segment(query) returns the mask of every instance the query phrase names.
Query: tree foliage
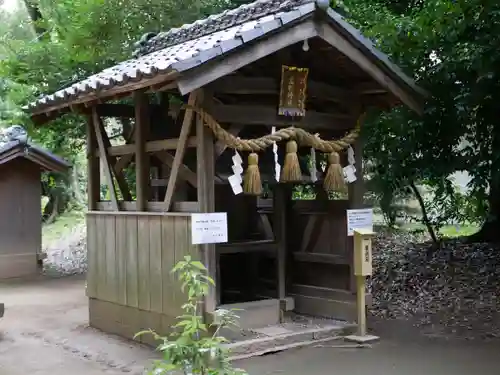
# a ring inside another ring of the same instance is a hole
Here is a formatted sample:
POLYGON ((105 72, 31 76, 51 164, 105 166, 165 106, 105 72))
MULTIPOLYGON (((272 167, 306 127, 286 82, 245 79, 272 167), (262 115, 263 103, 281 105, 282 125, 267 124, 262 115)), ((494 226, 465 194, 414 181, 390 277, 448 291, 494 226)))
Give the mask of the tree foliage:
POLYGON ((451 196, 455 193, 448 178, 454 171, 467 171, 471 176, 471 201, 475 203, 476 212, 484 215, 486 219, 484 238, 492 239, 491 227, 500 224, 500 203, 498 197, 500 182, 500 128, 496 123, 495 104, 498 100, 500 56, 498 38, 492 37, 500 32, 500 3, 495 1, 461 0, 396 1, 378 0, 365 1, 349 0, 345 2, 350 19, 360 27, 400 66, 431 94, 426 102, 424 115, 420 118, 403 108, 395 109, 389 113, 377 116, 367 126, 367 156, 378 168, 378 174, 388 183, 400 189, 414 182, 423 182, 433 187, 441 194, 451 196))
MULTIPOLYGON (((387 113, 372 113, 365 129, 366 152, 378 181, 385 190, 403 194, 414 184, 424 184, 443 197, 442 202, 449 202, 455 191, 447 176, 456 171, 467 171, 472 177, 469 202, 474 204, 474 215, 481 215, 486 219, 485 233, 488 238, 492 228, 500 223, 500 128, 496 123, 496 104, 499 98, 500 42, 500 3, 492 0, 335 0, 331 3, 369 37, 430 94, 426 102, 424 115, 419 117, 402 107, 387 113)), ((170 0, 27 0, 29 12, 6 16, 0 15, 0 83, 0 120, 9 123, 29 123, 19 107, 42 93, 54 91, 131 56, 134 43, 146 32, 164 30, 227 8, 249 2, 241 0, 211 0, 174 2, 170 0), (34 19, 30 26, 28 15, 34 19)), ((31 129, 31 134, 42 143, 71 160, 76 150, 83 146, 83 125, 79 118, 67 116, 41 129, 31 129)))
MULTIPOLYGON (((131 57, 135 42, 146 32, 164 30, 211 14, 231 5, 227 0, 189 0, 178 2, 167 0, 25 0, 26 7, 13 14, 5 13, 0 14, 0 118, 0 123, 7 125, 17 123, 27 127, 31 136, 39 143, 74 163, 83 149, 85 137, 83 118, 76 116, 67 115, 40 128, 34 128, 21 107, 42 94, 56 91, 114 64, 131 57)), ((58 180, 51 184, 43 184, 54 200, 67 202, 72 194, 69 182, 60 176, 52 176, 58 180)), ((46 181, 54 181, 48 177, 46 181)), ((64 204, 59 206, 62 211, 64 204)))

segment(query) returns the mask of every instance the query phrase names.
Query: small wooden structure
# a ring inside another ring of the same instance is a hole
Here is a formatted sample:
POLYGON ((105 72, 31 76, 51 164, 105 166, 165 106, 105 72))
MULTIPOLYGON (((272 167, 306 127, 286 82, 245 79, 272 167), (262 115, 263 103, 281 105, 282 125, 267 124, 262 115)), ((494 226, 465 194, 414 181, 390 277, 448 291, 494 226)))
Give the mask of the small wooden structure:
POLYGON ((11 140, 0 147, 0 279, 31 276, 38 273, 41 257, 41 192, 41 170, 62 172, 69 168, 69 164, 58 157, 39 147, 17 140, 11 140))
MULTIPOLYGON (((169 270, 187 254, 201 259, 218 284, 206 299, 204 307, 208 317, 218 306, 238 306, 244 308, 242 323, 245 327, 277 323, 286 311, 349 319, 355 319, 355 292, 352 274, 352 238, 346 236, 346 209, 363 206, 362 147, 360 141, 354 144, 358 181, 349 185, 348 196, 331 201, 323 189, 321 172, 316 185, 316 198, 312 200, 292 199, 293 183, 276 183, 274 154, 269 148, 260 153, 261 180, 267 182, 268 190, 263 196, 234 195, 228 183, 234 151, 208 126, 210 118, 220 125, 226 138, 235 135, 243 139, 269 135, 272 127, 292 126, 319 134, 322 139, 340 137, 354 128, 362 112, 371 107, 389 108, 401 102, 419 112, 423 93, 335 11, 311 0, 261 1, 168 32, 144 36, 135 57, 51 95, 42 98, 28 107, 34 121, 41 124, 69 111, 86 115, 88 120, 88 278, 87 292, 90 304, 90 325, 128 337, 144 327, 165 331, 179 312, 183 298, 169 270), (282 65, 308 68, 305 112, 300 107, 294 118, 278 115, 282 65), (190 230, 191 213, 227 212, 229 224, 229 242, 225 244, 191 245, 190 230), (123 125, 123 144, 112 146, 105 128, 106 118, 119 118, 123 125), (100 197, 99 160, 103 167, 109 192, 108 201, 100 197), (127 181, 127 169, 135 166, 135 181, 127 181)), ((284 165, 283 143, 278 145, 278 161, 284 165)), ((310 148, 300 148, 299 160, 310 153, 310 148)), ((300 184, 311 183, 311 177, 304 173, 300 184)))

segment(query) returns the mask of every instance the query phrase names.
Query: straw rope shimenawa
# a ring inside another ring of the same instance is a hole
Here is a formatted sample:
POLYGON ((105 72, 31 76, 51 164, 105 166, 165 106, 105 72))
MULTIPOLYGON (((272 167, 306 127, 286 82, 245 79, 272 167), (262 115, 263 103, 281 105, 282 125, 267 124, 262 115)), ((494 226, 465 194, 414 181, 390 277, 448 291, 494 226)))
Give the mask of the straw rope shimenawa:
POLYGON ((249 157, 251 167, 245 175, 244 191, 249 194, 259 195, 262 190, 260 177, 258 168, 256 168, 258 157, 256 153, 262 151, 276 142, 289 141, 287 145, 287 155, 282 175, 281 182, 292 182, 300 178, 300 169, 296 155, 297 145, 314 148, 319 151, 330 154, 328 159, 330 164, 324 180, 324 188, 328 191, 344 191, 346 187, 339 161, 338 153, 344 150, 358 138, 364 114, 360 116, 354 129, 341 139, 328 141, 297 127, 291 127, 283 128, 275 132, 256 139, 242 139, 233 135, 227 131, 207 112, 195 106, 187 105, 182 107, 193 110, 202 120, 205 125, 212 130, 216 138, 230 148, 240 151, 246 151, 251 153, 249 157))

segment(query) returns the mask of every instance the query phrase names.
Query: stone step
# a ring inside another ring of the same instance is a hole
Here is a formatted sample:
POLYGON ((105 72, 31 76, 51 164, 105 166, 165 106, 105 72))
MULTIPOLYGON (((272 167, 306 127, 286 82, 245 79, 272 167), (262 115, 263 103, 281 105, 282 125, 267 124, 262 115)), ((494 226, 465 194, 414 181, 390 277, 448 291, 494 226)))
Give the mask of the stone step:
MULTIPOLYGON (((246 358, 303 346, 311 345, 316 343, 338 339, 341 339, 355 331, 357 325, 345 323, 347 324, 329 325, 317 328, 313 328, 291 331, 283 329, 279 326, 265 327, 270 332, 275 331, 277 334, 235 342, 224 345, 230 352, 230 359, 233 360, 246 358)), ((258 330, 262 332, 264 329, 258 330)))

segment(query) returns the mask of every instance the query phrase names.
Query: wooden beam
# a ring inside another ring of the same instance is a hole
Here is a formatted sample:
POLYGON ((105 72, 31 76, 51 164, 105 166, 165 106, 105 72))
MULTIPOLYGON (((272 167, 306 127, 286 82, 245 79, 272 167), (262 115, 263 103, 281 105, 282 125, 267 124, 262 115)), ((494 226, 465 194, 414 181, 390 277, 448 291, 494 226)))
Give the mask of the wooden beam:
POLYGON ((92 116, 96 138, 98 145, 101 159, 103 162, 104 168, 104 172, 106 176, 108 187, 109 188, 112 207, 115 211, 119 211, 118 200, 117 200, 115 187, 110 167, 110 159, 105 146, 104 141, 104 134, 105 130, 101 120, 95 109, 92 109, 92 116))
MULTIPOLYGON (((169 139, 150 141, 145 144, 146 152, 151 153, 166 150, 176 150, 179 140, 178 138, 172 138, 174 139, 169 139)), ((118 156, 131 154, 135 154, 135 148, 134 144, 126 144, 122 145, 114 146, 108 148, 108 154, 112 156, 118 156)), ((196 137, 189 137, 186 144, 186 147, 196 147, 196 137)))
MULTIPOLYGON (((262 77, 245 77, 235 75, 223 77, 208 85, 215 93, 220 94, 243 95, 247 94, 256 95, 278 95, 280 91, 280 81, 278 77, 277 79, 262 77)), ((307 87, 307 93, 308 97, 318 98, 322 100, 327 100, 342 103, 349 102, 359 96, 354 90, 333 86, 320 82, 308 80, 307 87)))
MULTIPOLYGON (((166 202, 167 211, 169 211, 176 185, 180 166, 181 166, 188 141, 190 131, 193 118, 193 112, 191 109, 187 108, 185 112, 182 126, 173 163, 172 164, 169 180, 164 200, 165 204, 166 202)), ((188 101, 188 105, 195 106, 199 92, 195 91, 190 94, 188 101)))
POLYGON ((350 263, 349 259, 343 255, 333 254, 314 253, 298 252, 294 252, 293 255, 294 260, 299 262, 314 263, 328 264, 345 265, 349 265, 350 263))
POLYGON ((316 25, 319 37, 320 37, 343 54, 359 67, 367 73, 379 83, 384 88, 391 92, 410 108, 421 115, 422 112, 422 106, 409 94, 408 90, 404 89, 390 77, 375 63, 369 58, 359 49, 354 46, 345 38, 325 22, 318 22, 316 25))
MULTIPOLYGON (((197 186, 197 178, 196 173, 191 170, 186 165, 181 163, 179 166, 179 170, 178 172, 180 177, 186 181, 192 186, 196 188, 197 186)), ((172 155, 165 151, 155 152, 154 154, 160 161, 167 165, 172 169, 174 164, 175 159, 172 155)), ((169 186, 168 185, 163 186, 169 186)))
POLYGON ((282 302, 286 297, 286 284, 287 244, 287 208, 289 196, 287 193, 287 186, 278 183, 274 188, 273 196, 274 216, 274 233, 276 237, 277 247, 277 281, 278 297, 282 302))
MULTIPOLYGON (((127 104, 111 103, 104 103, 102 104, 98 104, 97 107, 98 114, 103 117, 126 118, 135 118, 135 106, 127 104)), ((159 105, 152 105, 150 110, 154 115, 161 110, 159 105)))
POLYGON ((95 149, 98 147, 94 125, 92 116, 88 116, 86 124, 87 124, 86 130, 87 138, 87 183, 88 205, 88 210, 91 211, 96 210, 97 203, 100 199, 100 168, 99 159, 95 149))
MULTIPOLYGON (((179 169, 179 177, 180 177, 194 187, 197 188, 197 180, 196 173, 192 171, 189 167, 182 163, 179 169)), ((157 158, 170 168, 173 164, 173 156, 165 152, 159 152, 154 154, 157 158)), ((168 179, 157 179, 156 186, 168 186, 168 179)), ((227 182, 217 176, 214 176, 214 183, 219 185, 229 183, 227 182)))
POLYGON ((144 211, 147 209, 149 176, 149 157, 146 153, 146 148, 145 144, 148 136, 149 128, 148 98, 143 92, 139 91, 134 94, 135 116, 135 127, 134 138, 135 144, 133 145, 135 149, 136 182, 136 191, 137 211, 144 211))
POLYGON ((235 71, 254 62, 296 43, 302 42, 306 39, 315 37, 318 34, 313 20, 307 20, 281 32, 270 35, 256 43, 245 45, 245 48, 240 48, 230 54, 224 56, 223 62, 219 61, 215 61, 204 64, 200 67, 184 73, 178 80, 178 87, 181 94, 184 95, 198 88, 203 87, 219 78, 226 76, 235 71))
POLYGON ((301 252, 312 252, 319 238, 323 224, 325 216, 323 215, 316 215, 312 214, 314 215, 309 215, 307 223, 304 229, 301 247, 301 252))
POLYGON ((262 252, 266 252, 274 254, 277 250, 277 246, 275 242, 267 240, 258 240, 254 241, 250 241, 234 243, 218 244, 216 247, 216 252, 219 254, 232 254, 239 253, 262 252))
POLYGON ((259 226, 263 232, 264 235, 266 240, 270 240, 274 241, 275 237, 274 232, 272 227, 267 213, 261 213, 259 214, 260 218, 259 226))
MULTIPOLYGON (((184 212, 185 213, 193 213, 200 212, 198 202, 175 202, 171 204, 176 213, 184 212)), ((150 214, 154 212, 160 212, 165 213, 166 209, 164 208, 166 207, 164 202, 147 202, 147 212, 136 212, 137 215, 144 215, 150 214)), ((133 201, 119 201, 118 204, 121 211, 137 211, 137 202, 133 201)), ((106 201, 102 201, 97 203, 97 209, 100 211, 114 211, 112 206, 112 202, 106 201)), ((175 213, 169 213, 170 215, 175 213)))
MULTIPOLYGON (((196 117, 196 134, 198 143, 197 148, 197 196, 200 209, 202 213, 210 213, 215 212, 215 189, 214 185, 215 167, 214 142, 213 132, 204 125, 202 117, 198 115, 196 117)), ((214 280, 218 281, 217 262, 217 258, 215 244, 202 244, 200 247, 204 262, 208 275, 214 280)), ((210 287, 205 299, 204 309, 206 313, 210 314, 214 312, 219 302, 219 298, 214 287, 210 287)), ((201 101, 204 109, 209 110, 212 105, 213 96, 205 91, 201 101)))
POLYGON ((123 173, 122 172, 122 168, 120 168, 121 164, 117 162, 116 157, 110 154, 109 151, 111 143, 102 123, 102 119, 98 116, 100 125, 101 123, 102 131, 103 141, 107 151, 108 156, 108 160, 112 168, 112 172, 113 172, 120 191, 122 195, 124 200, 128 201, 132 199, 128 186, 127 182, 123 173))
POLYGON ((348 115, 321 113, 313 111, 307 111, 305 118, 296 118, 292 119, 282 116, 278 116, 278 112, 276 107, 268 106, 244 105, 231 105, 215 104, 211 113, 216 120, 221 123, 227 123, 249 125, 286 126, 295 126, 307 129, 318 129, 341 130, 351 129, 355 124, 356 119, 348 115))
MULTIPOLYGON (((224 142, 220 140, 216 142, 214 151, 215 155, 215 159, 222 155, 222 153, 226 150, 227 146, 228 145, 224 142)), ((237 136, 244 127, 243 125, 239 124, 235 124, 230 126, 227 130, 228 132, 234 136, 237 136)))
POLYGON ((73 100, 62 101, 55 104, 40 108, 32 112, 31 116, 35 116, 39 114, 46 114, 50 116, 51 112, 64 109, 72 105, 85 104, 91 102, 102 102, 125 96, 129 96, 131 92, 151 86, 155 84, 173 82, 178 75, 178 73, 170 70, 168 72, 159 74, 151 78, 143 79, 139 81, 132 81, 123 85, 117 85, 112 88, 106 90, 104 89, 97 92, 91 92, 88 94, 84 94, 73 100))
POLYGON ((354 90, 359 93, 363 95, 383 94, 387 94, 387 89, 386 89, 382 87, 378 84, 373 82, 365 82, 367 83, 362 83, 354 85, 354 90))
MULTIPOLYGON (((114 166, 114 168, 115 174, 119 173, 131 163, 134 157, 134 154, 129 154, 121 157, 117 160, 114 166)), ((108 155, 109 153, 109 147, 108 149, 108 155)))

